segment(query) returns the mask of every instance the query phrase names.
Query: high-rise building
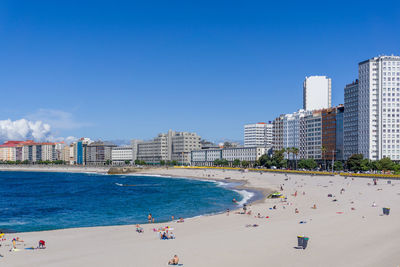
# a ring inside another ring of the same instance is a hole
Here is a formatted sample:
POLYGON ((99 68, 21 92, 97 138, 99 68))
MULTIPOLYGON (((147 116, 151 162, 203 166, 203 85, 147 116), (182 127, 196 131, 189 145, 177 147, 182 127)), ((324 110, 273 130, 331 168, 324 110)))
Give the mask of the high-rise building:
POLYGON ((311 76, 305 78, 303 85, 303 109, 309 111, 313 110, 317 110, 331 107, 331 79, 325 76, 311 76))
MULTIPOLYGON (((306 115, 311 113, 307 111, 300 109, 302 110, 289 114, 283 114, 274 120, 273 136, 274 138, 273 144, 274 144, 273 150, 279 150, 285 148, 296 148, 300 149, 300 134, 301 122, 306 115)), ((287 154, 286 157, 294 158, 294 156, 287 154)))
POLYGON ((146 163, 157 164, 164 160, 166 162, 171 161, 175 161, 179 163, 189 164, 191 160, 191 151, 201 149, 201 143, 200 145, 201 138, 196 133, 184 132, 176 132, 169 129, 168 133, 160 133, 157 137, 150 141, 145 141, 137 144, 137 148, 138 146, 137 158, 146 162, 146 163))
POLYGON ((131 140, 132 154, 132 161, 135 162, 133 161, 137 160, 138 152, 138 144, 142 143, 144 141, 142 140, 137 139, 133 139, 131 140))
POLYGON ((364 157, 373 160, 378 160, 384 157, 388 157, 395 161, 400 159, 400 56, 379 56, 359 63, 358 107, 358 153, 364 154, 364 157))
POLYGON ((305 151, 300 153, 302 155, 308 159, 314 159, 318 160, 322 159, 322 114, 321 110, 313 111, 312 114, 308 115, 304 118, 305 122, 305 135, 301 137, 305 138, 301 142, 305 144, 304 147, 305 151))
POLYGON ((344 160, 344 131, 343 133, 344 125, 344 106, 341 106, 337 108, 336 115, 336 155, 335 160, 344 160))
POLYGON ((343 139, 344 144, 343 151, 343 159, 346 160, 352 155, 358 153, 358 87, 359 85, 358 80, 356 80, 350 84, 346 85, 344 89, 344 103, 343 126, 343 139))
POLYGON ((271 148, 272 146, 273 132, 272 134, 273 129, 273 125, 270 121, 269 123, 259 122, 260 123, 250 124, 246 124, 244 127, 244 146, 247 147, 258 147, 271 148))

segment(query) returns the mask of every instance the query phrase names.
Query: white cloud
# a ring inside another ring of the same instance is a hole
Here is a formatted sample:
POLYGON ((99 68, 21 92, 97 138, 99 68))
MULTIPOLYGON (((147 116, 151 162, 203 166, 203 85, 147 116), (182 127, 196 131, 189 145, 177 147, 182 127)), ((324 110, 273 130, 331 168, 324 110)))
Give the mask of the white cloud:
POLYGON ((28 140, 43 141, 47 141, 58 142, 63 141, 67 143, 70 143, 78 139, 72 136, 64 138, 65 137, 55 137, 52 132, 50 125, 41 121, 30 121, 26 119, 22 119, 13 121, 9 119, 7 120, 0 120, 0 143, 10 140, 17 140, 21 141, 28 140))
POLYGON ((49 124, 44 123, 41 121, 30 121, 23 119, 12 121, 10 119, 6 120, 0 120, 0 141, 13 140, 24 140, 31 139, 40 141, 48 139, 51 135, 51 128, 49 124))

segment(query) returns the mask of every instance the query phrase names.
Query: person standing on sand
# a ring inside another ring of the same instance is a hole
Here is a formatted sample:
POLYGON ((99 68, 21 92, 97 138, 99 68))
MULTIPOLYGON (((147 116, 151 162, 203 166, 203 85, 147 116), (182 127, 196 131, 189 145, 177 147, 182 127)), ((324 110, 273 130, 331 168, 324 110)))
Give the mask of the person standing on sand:
POLYGON ((148 218, 148 223, 151 223, 152 221, 152 217, 151 213, 149 213, 148 218))

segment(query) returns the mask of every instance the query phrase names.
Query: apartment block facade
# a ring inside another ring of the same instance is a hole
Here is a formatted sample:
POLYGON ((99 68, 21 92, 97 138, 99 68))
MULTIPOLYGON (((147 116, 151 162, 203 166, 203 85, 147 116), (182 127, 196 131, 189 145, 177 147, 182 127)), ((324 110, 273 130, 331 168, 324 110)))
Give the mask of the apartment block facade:
POLYGON ((244 146, 247 147, 264 147, 268 149, 272 148, 273 132, 273 125, 270 121, 269 123, 259 122, 260 123, 250 124, 246 124, 244 127, 244 146))
POLYGON ((200 145, 201 138, 196 133, 184 132, 176 132, 169 129, 168 133, 160 133, 157 137, 150 141, 145 141, 137 144, 137 158, 146 162, 150 164, 157 164, 161 161, 176 161, 182 164, 189 164, 191 160, 191 151, 201 149, 201 143, 200 145))
POLYGON ((366 158, 373 160, 378 160, 384 157, 388 157, 394 160, 400 160, 400 61, 400 56, 379 56, 359 63, 358 107, 358 153, 361 153, 366 158))
POLYGON ((325 76, 311 76, 305 78, 303 85, 303 109, 309 111, 323 109, 331 107, 331 79, 325 76))
POLYGON ((200 150, 196 150, 191 152, 191 165, 196 166, 213 166, 215 159, 224 159, 231 163, 237 159, 241 161, 247 161, 251 164, 254 164, 260 157, 266 153, 266 147, 241 147, 239 148, 226 148, 220 149, 200 150))

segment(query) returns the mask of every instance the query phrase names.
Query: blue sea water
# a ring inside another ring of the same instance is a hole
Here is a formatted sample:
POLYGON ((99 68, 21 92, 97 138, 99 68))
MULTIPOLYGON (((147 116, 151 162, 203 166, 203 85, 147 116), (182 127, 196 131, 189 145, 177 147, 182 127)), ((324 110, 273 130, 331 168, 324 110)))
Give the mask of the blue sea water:
POLYGON ((220 212, 236 206, 232 203, 232 199, 243 200, 243 195, 217 182, 149 176, 109 175, 82 173, 17 172, 0 172, 0 230, 12 232, 22 232, 48 230, 67 228, 132 224, 147 222, 147 216, 150 212, 157 222, 168 221, 172 215, 176 218, 182 217, 186 218, 200 215, 220 212))

